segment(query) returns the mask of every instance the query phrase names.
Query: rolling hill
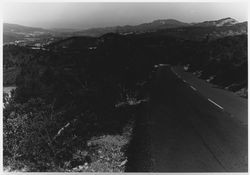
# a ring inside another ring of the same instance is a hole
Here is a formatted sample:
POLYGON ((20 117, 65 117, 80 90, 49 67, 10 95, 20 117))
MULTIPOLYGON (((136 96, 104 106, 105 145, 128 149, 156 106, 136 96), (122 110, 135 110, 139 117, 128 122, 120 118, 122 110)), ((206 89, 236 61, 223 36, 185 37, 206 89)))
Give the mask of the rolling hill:
POLYGON ((61 36, 59 35, 70 36, 87 36, 98 37, 108 33, 117 33, 125 35, 135 33, 137 34, 140 33, 156 32, 168 35, 171 35, 179 37, 196 38, 203 38, 208 36, 211 38, 215 37, 215 38, 227 36, 238 35, 247 33, 247 22, 239 22, 232 18, 227 17, 222 19, 210 21, 206 21, 198 23, 187 23, 183 22, 173 19, 163 19, 155 20, 151 22, 132 26, 133 25, 118 26, 98 28, 92 28, 84 30, 64 29, 60 29, 56 28, 52 29, 47 29, 31 27, 23 26, 15 24, 4 23, 3 26, 4 42, 22 38, 26 35, 33 34, 40 35, 47 34, 61 36))

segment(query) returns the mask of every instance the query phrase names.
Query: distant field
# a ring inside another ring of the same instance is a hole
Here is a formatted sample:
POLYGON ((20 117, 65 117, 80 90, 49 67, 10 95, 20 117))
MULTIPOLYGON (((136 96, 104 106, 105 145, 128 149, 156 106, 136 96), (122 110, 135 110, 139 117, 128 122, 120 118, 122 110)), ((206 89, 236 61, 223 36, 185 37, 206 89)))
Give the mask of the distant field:
POLYGON ((13 89, 17 89, 16 88, 15 86, 11 86, 9 87, 3 87, 3 92, 8 93, 9 94, 13 89))

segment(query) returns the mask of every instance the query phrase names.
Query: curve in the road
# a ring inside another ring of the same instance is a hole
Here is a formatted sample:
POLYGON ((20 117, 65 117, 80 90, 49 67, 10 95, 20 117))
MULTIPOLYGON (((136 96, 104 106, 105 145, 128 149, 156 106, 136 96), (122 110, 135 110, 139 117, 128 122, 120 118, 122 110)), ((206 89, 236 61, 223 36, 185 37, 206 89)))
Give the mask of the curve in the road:
POLYGON ((159 69, 156 73, 156 77, 152 84, 151 97, 149 102, 140 115, 136 125, 136 128, 129 152, 129 159, 126 171, 147 172, 238 172, 246 172, 248 165, 247 159, 248 147, 247 127, 242 125, 240 122, 228 116, 228 114, 206 98, 193 89, 174 74, 169 66, 159 67, 159 69))

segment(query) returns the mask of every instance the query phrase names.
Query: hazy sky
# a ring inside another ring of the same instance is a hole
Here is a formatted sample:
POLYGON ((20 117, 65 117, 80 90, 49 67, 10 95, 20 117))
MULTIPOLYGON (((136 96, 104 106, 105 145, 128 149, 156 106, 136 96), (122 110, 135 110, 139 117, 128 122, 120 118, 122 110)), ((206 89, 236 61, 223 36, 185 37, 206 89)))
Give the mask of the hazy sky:
POLYGON ((195 2, 191 3, 176 3, 172 2, 156 3, 100 3, 89 3, 85 2, 65 3, 18 3, 5 3, 3 7, 3 22, 13 23, 30 26, 34 26, 46 28, 79 28, 83 29, 95 27, 113 26, 120 25, 127 25, 125 24, 133 25, 151 21, 157 19, 176 19, 185 22, 199 22, 207 20, 214 20, 227 17, 231 17, 239 21, 246 21, 248 16, 247 11, 248 6, 246 2, 227 2, 199 3, 195 2))

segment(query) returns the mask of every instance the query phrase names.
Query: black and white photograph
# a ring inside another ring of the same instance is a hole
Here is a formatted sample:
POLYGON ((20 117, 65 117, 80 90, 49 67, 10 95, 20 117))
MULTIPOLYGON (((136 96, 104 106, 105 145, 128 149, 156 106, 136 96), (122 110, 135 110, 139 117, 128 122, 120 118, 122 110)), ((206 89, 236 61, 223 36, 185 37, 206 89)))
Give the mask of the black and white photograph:
POLYGON ((2 82, 2 91, 1 152, 3 173, 24 172, 37 172, 45 174, 49 172, 64 173, 208 173, 248 173, 248 5, 248 1, 197 2, 188 1, 176 2, 166 1, 154 2, 96 1, 92 2, 78 1, 33 2, 29 1, 3 1, 2 6, 2 60, 1 64, 2 82))

